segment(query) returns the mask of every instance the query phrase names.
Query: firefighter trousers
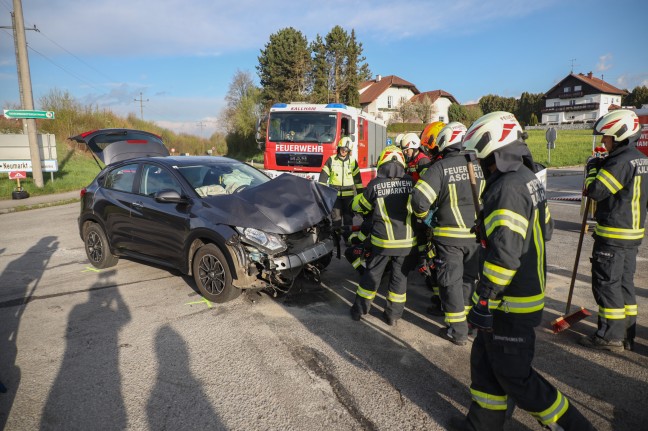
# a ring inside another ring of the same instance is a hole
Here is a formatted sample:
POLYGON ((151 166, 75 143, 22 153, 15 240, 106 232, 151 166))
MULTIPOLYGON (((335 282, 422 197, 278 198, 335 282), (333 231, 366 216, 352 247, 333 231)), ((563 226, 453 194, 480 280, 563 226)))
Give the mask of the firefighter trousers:
POLYGON ((475 242, 468 245, 450 245, 435 243, 437 257, 441 263, 437 263, 437 280, 439 287, 439 292, 445 316, 445 323, 449 329, 448 333, 457 339, 467 339, 468 329, 466 318, 466 314, 470 307, 472 295, 479 270, 479 244, 475 242))
POLYGON ((471 350, 471 388, 472 401, 467 417, 468 426, 477 431, 491 431, 503 429, 509 406, 515 405, 528 412, 543 426, 553 427, 557 424, 565 430, 589 431, 594 429, 585 417, 572 405, 564 395, 531 367, 535 348, 535 330, 531 324, 515 319, 495 315, 492 333, 479 331, 471 350))
POLYGON ((334 204, 331 214, 331 219, 333 227, 350 226, 353 224, 353 213, 351 209, 351 206, 354 196, 338 196, 334 204))
POLYGON ((598 314, 598 327, 596 335, 608 341, 621 341, 625 339, 633 341, 636 333, 637 307, 634 282, 634 276, 636 269, 636 262, 638 247, 626 248, 617 247, 604 244, 599 241, 595 241, 591 258, 592 268, 592 289, 595 300, 599 307, 598 314))
POLYGON ((399 319, 403 314, 406 300, 407 280, 409 272, 416 266, 417 260, 417 256, 415 252, 405 256, 389 256, 372 254, 366 262, 366 268, 360 279, 353 307, 359 311, 363 315, 368 313, 375 297, 381 281, 382 276, 389 263, 391 263, 391 273, 389 277, 385 311, 386 316, 394 320, 399 319))

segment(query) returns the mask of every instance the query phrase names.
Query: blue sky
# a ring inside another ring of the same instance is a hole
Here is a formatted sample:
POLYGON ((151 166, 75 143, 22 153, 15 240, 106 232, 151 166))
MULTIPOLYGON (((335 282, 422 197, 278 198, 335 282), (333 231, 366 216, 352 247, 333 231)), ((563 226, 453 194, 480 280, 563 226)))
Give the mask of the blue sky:
MULTIPOLYGON (((109 109, 118 114, 141 113, 137 100, 142 92, 144 100, 144 118, 176 131, 208 136, 219 127, 218 119, 229 84, 237 70, 250 71, 255 79, 258 56, 273 33, 291 26, 302 32, 310 43, 318 34, 325 36, 335 24, 356 32, 373 75, 396 75, 415 84, 420 91, 446 90, 462 103, 476 102, 486 93, 517 98, 523 91, 543 93, 572 71, 590 73, 622 89, 648 84, 648 2, 644 0, 409 0, 354 0, 239 0, 235 2, 216 0, 23 0, 25 27, 37 27, 41 32, 27 31, 34 102, 38 110, 40 97, 54 88, 71 93, 80 103, 109 109)), ((0 29, 0 101, 5 109, 19 102, 13 41, 10 29, 0 29)), ((0 0, 0 26, 9 26, 13 0, 0 0)))

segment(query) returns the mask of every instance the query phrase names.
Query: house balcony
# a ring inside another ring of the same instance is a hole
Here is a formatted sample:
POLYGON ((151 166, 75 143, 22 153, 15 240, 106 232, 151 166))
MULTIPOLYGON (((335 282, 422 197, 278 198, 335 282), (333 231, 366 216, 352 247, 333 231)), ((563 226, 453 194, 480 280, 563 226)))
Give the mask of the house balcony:
POLYGON ((587 111, 598 110, 600 105, 599 103, 586 103, 584 104, 566 105, 547 107, 541 109, 541 113, 564 112, 583 111, 587 111))
POLYGON ((572 92, 564 93, 560 93, 558 96, 558 98, 564 99, 565 98, 573 98, 582 97, 584 93, 583 91, 574 91, 572 92))

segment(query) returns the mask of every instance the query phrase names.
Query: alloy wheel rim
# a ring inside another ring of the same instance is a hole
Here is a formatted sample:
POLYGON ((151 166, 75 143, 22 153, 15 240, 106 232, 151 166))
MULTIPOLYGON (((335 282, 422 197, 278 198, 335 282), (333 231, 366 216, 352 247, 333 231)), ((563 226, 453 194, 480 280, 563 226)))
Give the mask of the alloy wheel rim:
POLYGON ((209 293, 215 295, 221 294, 225 286, 225 271, 221 262, 221 261, 212 255, 206 255, 201 260, 199 270, 199 274, 202 286, 209 293))

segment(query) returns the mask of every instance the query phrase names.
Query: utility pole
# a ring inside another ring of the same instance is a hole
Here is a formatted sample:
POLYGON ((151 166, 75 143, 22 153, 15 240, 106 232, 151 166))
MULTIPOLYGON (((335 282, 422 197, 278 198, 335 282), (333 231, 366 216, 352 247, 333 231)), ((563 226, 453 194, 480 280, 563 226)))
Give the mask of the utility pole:
POLYGON ((200 129, 200 134, 202 135, 203 128, 207 125, 205 124, 201 121, 202 122, 198 122, 197 125, 200 129))
MULTIPOLYGON (((18 75, 21 89, 21 99, 22 109, 27 110, 34 110, 34 106, 30 72, 26 40, 23 14, 21 0, 13 0, 13 4, 14 12, 12 16, 17 50, 18 75)), ((30 151, 32 170, 32 176, 36 187, 41 188, 44 186, 40 153, 37 137, 36 123, 35 119, 25 119, 30 151)))
POLYGON ((133 100, 140 103, 141 120, 143 121, 143 102, 147 102, 150 100, 148 99, 144 100, 142 96, 143 96, 141 91, 140 93, 140 97, 139 99, 135 99, 133 100))

